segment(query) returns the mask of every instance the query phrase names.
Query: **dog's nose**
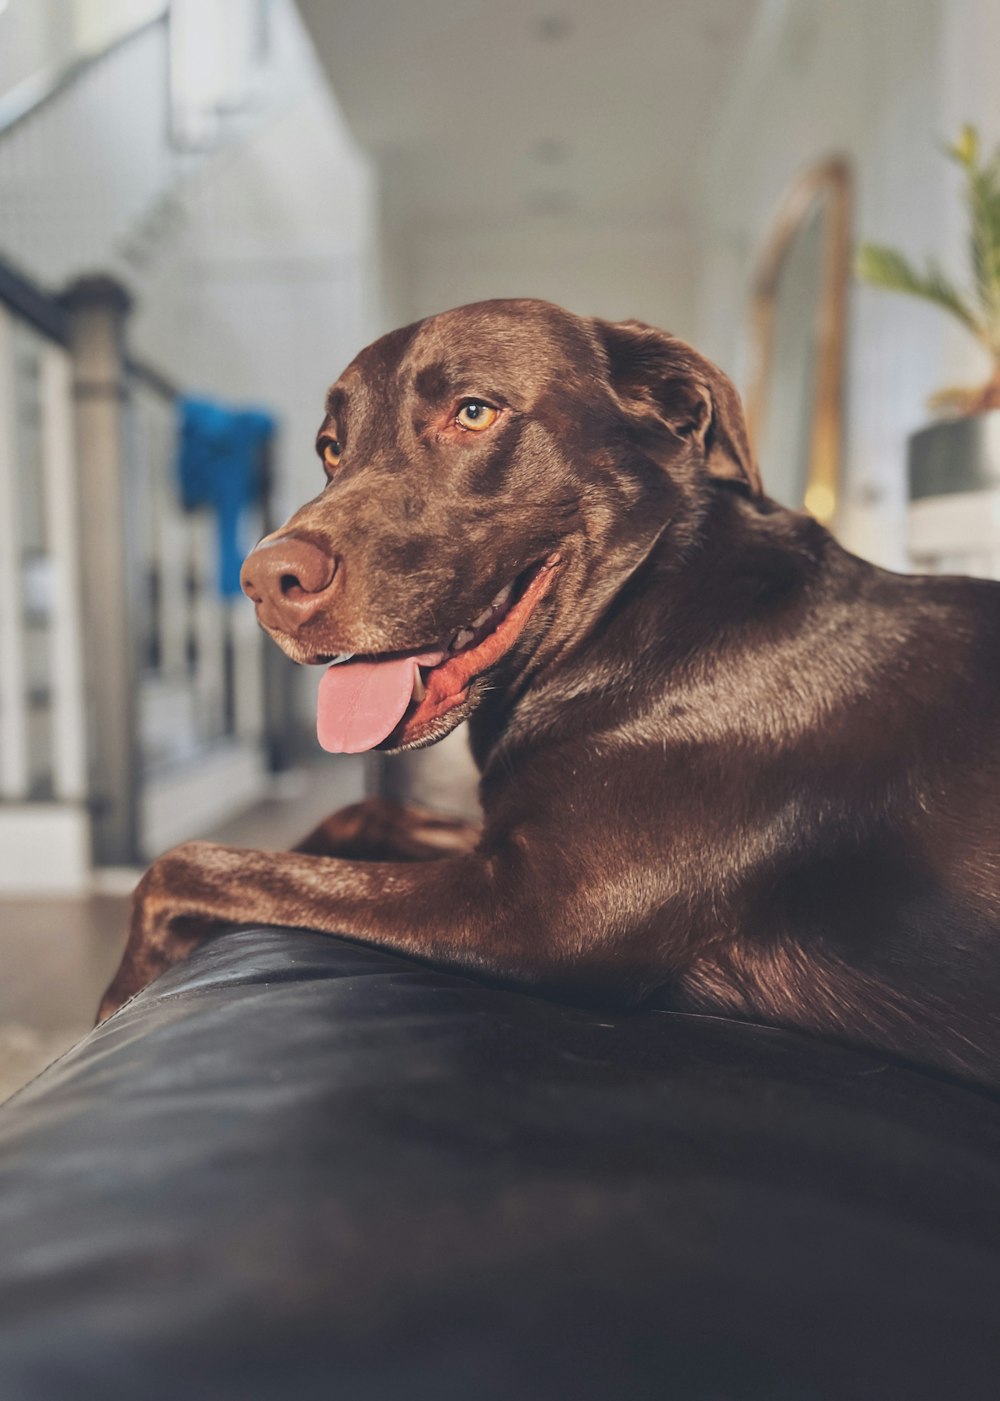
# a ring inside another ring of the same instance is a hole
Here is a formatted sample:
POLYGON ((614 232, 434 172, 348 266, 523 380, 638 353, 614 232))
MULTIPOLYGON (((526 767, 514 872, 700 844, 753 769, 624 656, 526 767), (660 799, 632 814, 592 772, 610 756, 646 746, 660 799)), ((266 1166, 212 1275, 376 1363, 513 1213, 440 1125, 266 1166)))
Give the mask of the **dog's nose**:
POLYGON ((326 605, 339 561, 312 541, 295 535, 275 537, 261 543, 247 557, 242 567, 240 579, 243 591, 256 605, 259 618, 267 626, 294 633, 326 605))

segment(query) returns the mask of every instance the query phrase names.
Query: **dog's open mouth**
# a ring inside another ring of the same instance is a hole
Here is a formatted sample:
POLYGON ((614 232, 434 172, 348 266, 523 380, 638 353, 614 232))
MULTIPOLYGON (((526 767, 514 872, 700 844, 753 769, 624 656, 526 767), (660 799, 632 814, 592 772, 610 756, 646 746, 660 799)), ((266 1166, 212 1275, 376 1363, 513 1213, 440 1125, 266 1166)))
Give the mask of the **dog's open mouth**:
POLYGON ((317 731, 320 744, 329 752, 356 753, 373 749, 391 739, 393 749, 421 740, 441 717, 465 703, 471 682, 490 668, 513 647, 537 605, 550 586, 559 557, 553 554, 506 585, 481 614, 433 649, 413 653, 345 659, 329 667, 321 680, 318 697, 317 731))

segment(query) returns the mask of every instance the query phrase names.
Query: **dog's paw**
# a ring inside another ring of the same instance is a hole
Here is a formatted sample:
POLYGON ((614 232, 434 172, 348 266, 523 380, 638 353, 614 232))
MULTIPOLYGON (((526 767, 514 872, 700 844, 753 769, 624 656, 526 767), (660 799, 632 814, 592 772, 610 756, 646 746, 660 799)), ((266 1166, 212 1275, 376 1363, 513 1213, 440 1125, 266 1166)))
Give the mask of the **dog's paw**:
POLYGON ((213 854, 221 849, 207 843, 189 842, 170 851, 153 863, 140 880, 131 897, 126 944, 120 965, 99 1006, 96 1024, 104 1021, 170 966, 184 958, 220 925, 218 921, 192 912, 188 907, 192 894, 197 898, 196 882, 210 882, 213 869, 213 854))

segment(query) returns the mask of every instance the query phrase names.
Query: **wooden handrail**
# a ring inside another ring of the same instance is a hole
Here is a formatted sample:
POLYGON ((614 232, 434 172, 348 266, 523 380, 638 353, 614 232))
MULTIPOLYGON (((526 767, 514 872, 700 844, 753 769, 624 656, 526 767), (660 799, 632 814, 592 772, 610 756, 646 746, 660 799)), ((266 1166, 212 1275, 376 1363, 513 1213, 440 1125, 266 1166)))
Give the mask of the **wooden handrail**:
POLYGON ((49 339, 65 346, 69 340, 69 320, 65 310, 57 299, 44 291, 6 262, 0 260, 0 304, 4 305, 16 315, 27 322, 49 339))
POLYGON ((127 356, 125 366, 128 375, 146 386, 165 400, 175 400, 181 396, 182 390, 171 380, 154 367, 143 361, 127 356))

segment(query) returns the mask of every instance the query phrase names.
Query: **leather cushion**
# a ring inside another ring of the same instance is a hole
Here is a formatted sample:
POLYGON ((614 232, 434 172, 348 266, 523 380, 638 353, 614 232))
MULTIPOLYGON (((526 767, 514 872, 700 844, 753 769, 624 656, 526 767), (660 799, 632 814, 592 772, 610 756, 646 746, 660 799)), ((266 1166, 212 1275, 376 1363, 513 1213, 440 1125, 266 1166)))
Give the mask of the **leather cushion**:
POLYGON ((880 1398, 995 1397, 1000 1369, 1000 1106, 985 1094, 861 1053, 770 1029, 668 1013, 601 1015, 491 988, 348 942, 300 932, 253 930, 224 933, 152 986, 0 1110, 0 1393, 6 1401, 28 1398, 349 1398, 353 1401, 567 1398, 880 1398))

